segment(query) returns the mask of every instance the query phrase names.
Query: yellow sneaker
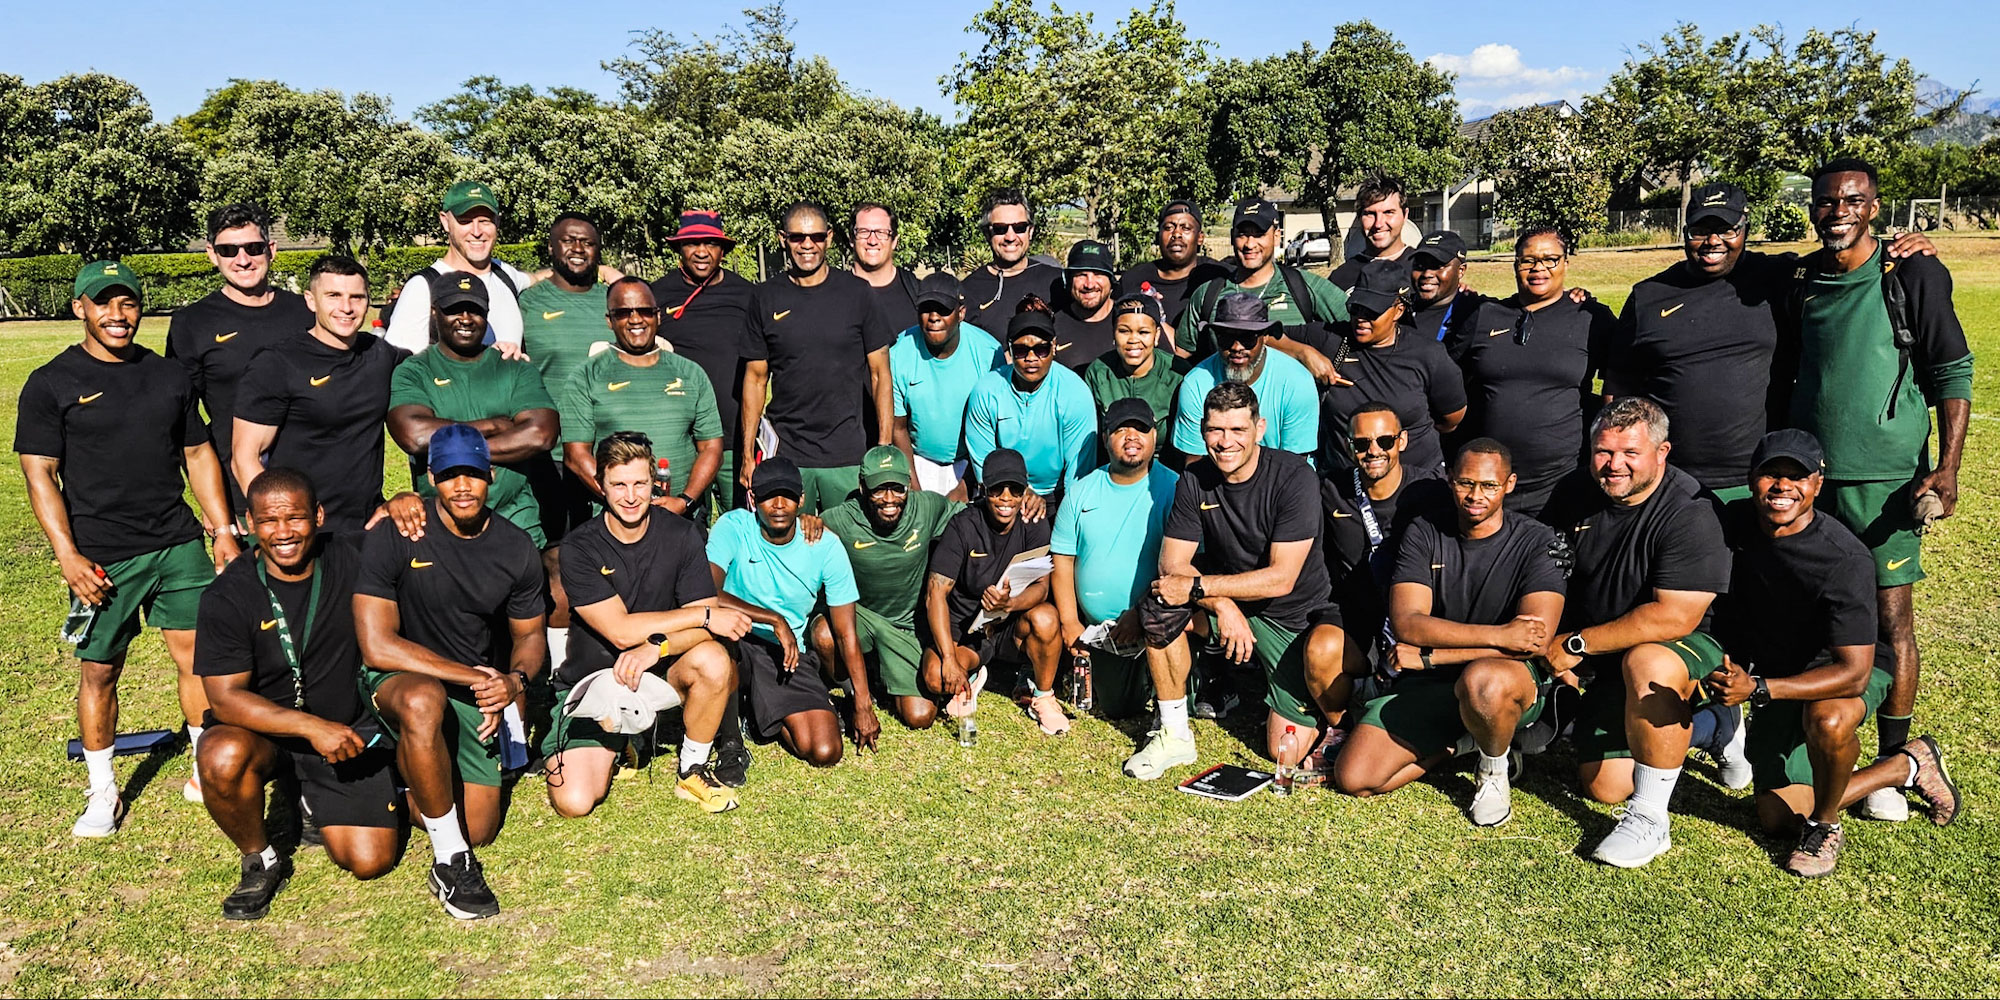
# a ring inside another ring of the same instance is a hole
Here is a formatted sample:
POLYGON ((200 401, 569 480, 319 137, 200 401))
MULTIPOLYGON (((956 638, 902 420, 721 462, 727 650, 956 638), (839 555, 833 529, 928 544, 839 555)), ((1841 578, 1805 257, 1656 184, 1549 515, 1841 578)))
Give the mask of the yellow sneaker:
POLYGON ((714 774, 713 761, 698 766, 692 770, 682 773, 675 789, 676 795, 694 803, 706 813, 719 813, 735 809, 739 804, 735 790, 723 784, 714 774))

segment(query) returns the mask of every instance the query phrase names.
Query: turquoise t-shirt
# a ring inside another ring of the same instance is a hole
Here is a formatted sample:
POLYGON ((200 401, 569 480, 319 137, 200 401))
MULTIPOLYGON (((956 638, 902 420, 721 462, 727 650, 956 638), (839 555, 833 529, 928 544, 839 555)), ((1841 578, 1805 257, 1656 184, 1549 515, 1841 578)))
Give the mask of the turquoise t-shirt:
POLYGON ((920 329, 914 326, 898 336, 889 349, 894 416, 907 416, 914 453, 938 464, 954 462, 963 455, 962 432, 967 403, 980 376, 1008 364, 1004 351, 991 335, 974 325, 961 323, 959 347, 946 359, 933 357, 920 329))
MULTIPOLYGON (((725 569, 724 591, 740 599, 782 615, 798 640, 805 642, 805 625, 823 593, 828 607, 856 603, 859 597, 851 566, 839 538, 825 535, 819 542, 809 544, 798 531, 790 542, 779 547, 764 537, 755 512, 739 508, 726 513, 713 525, 707 545, 708 561, 725 569)), ((775 629, 759 623, 752 630, 775 642, 775 629)))
POLYGON ((1156 460, 1143 480, 1125 486, 1113 481, 1108 468, 1098 468, 1075 483, 1056 515, 1050 546, 1052 554, 1074 556, 1078 610, 1086 624, 1114 620, 1144 597, 1157 573, 1164 521, 1172 506, 1180 475, 1156 460))
MULTIPOLYGON (((1252 386, 1258 400, 1260 415, 1268 424, 1259 444, 1311 457, 1319 446, 1320 401, 1316 381, 1302 363, 1266 345, 1264 370, 1252 386)), ((1206 395, 1223 380, 1221 355, 1212 355, 1189 371, 1180 385, 1172 444, 1185 454, 1198 456, 1205 453, 1201 430, 1206 395)))
POLYGON ((986 456, 998 448, 1011 448, 1023 455, 1032 489, 1045 496, 1076 481, 1097 463, 1097 415, 1091 390, 1077 373, 1055 364, 1034 392, 1021 393, 1013 384, 1011 366, 981 375, 968 402, 964 435, 967 452, 975 472, 982 468, 986 456))

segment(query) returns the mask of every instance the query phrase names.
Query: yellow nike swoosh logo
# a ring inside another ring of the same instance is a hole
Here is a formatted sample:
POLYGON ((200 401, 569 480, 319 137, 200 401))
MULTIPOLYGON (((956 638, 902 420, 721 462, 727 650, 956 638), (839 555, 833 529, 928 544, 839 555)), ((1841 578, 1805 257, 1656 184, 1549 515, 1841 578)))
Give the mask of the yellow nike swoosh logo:
POLYGON ((1220 504, 1202 503, 1199 505, 1201 510, 1205 510, 1218 508, 1220 504))
POLYGON ((1818 293, 1813 294, 1805 296, 1805 298, 1801 301, 1805 302, 1809 302, 1818 297, 1818 293))
POLYGON ((1444 564, 1440 563, 1435 563, 1431 564, 1431 570, 1440 570, 1444 568, 1444 564))
POLYGON ((970 551, 969 556, 973 558, 982 558, 988 556, 988 553, 976 551, 970 551))
POLYGON ((782 312, 773 313, 772 318, 773 322, 781 321, 793 311, 788 309, 782 312))
POLYGON ((566 310, 560 310, 551 312, 546 311, 541 314, 544 321, 549 321, 559 317, 565 314, 566 310))
POLYGON ((1071 343, 1057 343, 1055 346, 1055 350, 1059 352, 1069 349, 1072 345, 1071 343))
POLYGON ((433 381, 434 385, 440 387, 450 385, 452 380, 449 378, 435 378, 434 376, 433 381))
POLYGON ((276 620, 262 620, 260 623, 260 630, 270 630, 274 628, 276 624, 276 620))
POLYGON ((632 384, 628 381, 615 382, 607 383, 607 391, 618 391, 632 384))
POLYGON ((236 331, 226 334, 219 334, 214 336, 214 342, 220 344, 225 343, 239 335, 240 331, 236 331))
POLYGON ((94 401, 105 394, 101 391, 87 396, 78 396, 78 404, 87 404, 94 401))
POLYGON ((331 374, 317 377, 309 377, 310 386, 317 387, 321 386, 330 380, 331 374))
POLYGON ((1344 512, 1334 511, 1332 516, 1336 518, 1350 517, 1355 516, 1344 512))
POLYGON ((614 574, 615 570, 607 566, 601 566, 600 571, 601 575, 609 576, 614 574))
POLYGON ((683 383, 683 379, 678 378, 664 387, 663 391, 668 392, 672 392, 680 389, 683 383))
POLYGON ((877 544, 875 541, 858 541, 852 544, 855 549, 864 549, 877 544))
POLYGON ((1501 329, 1490 330, 1486 333, 1490 337, 1499 336, 1510 332, 1510 328, 1499 328, 1501 329))
POLYGON ((413 558, 409 564, 410 568, 415 569, 419 569, 431 567, 434 563, 426 561, 420 561, 413 558))
POLYGON ((1911 557, 1906 557, 1899 560, 1892 560, 1886 563, 1886 569, 1893 571, 1897 570, 1911 561, 1911 557))
POLYGON ((1660 318, 1667 318, 1684 307, 1685 302, 1677 304, 1670 308, 1662 308, 1660 311, 1660 318))

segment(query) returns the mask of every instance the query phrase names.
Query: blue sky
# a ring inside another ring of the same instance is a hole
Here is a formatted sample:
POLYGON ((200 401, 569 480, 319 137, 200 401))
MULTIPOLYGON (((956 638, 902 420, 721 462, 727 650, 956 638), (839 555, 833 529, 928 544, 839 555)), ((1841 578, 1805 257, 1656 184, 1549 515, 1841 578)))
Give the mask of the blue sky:
MULTIPOLYGON (((568 4, 484 0, 446 5, 348 0, 301 4, 182 3, 33 4, 8 0, 3 6, 12 39, 0 68, 34 82, 95 68, 139 84, 162 120, 195 109, 206 92, 233 77, 277 79, 298 88, 385 93, 403 115, 455 91, 466 77, 492 73, 511 83, 579 86, 613 96, 616 83, 598 64, 625 51, 635 29, 662 27, 684 36, 714 34, 754 0, 702 4, 622 1, 568 4)), ((1433 58, 1460 73, 1459 93, 1465 115, 1593 91, 1636 47, 1686 19, 1712 36, 1773 21, 1796 37, 1810 27, 1858 26, 1879 31, 1878 47, 1943 83, 1962 89, 1994 69, 1990 40, 2000 36, 2000 4, 1911 0, 1895 4, 1833 0, 1810 5, 1746 2, 1663 5, 1547 2, 1348 4, 1286 0, 1182 0, 1178 11, 1195 35, 1213 40, 1220 56, 1250 58, 1329 38, 1335 23, 1365 16, 1394 32, 1418 59, 1433 58)), ((871 0, 865 4, 793 0, 799 50, 826 55, 852 85, 879 96, 953 117, 936 81, 977 41, 963 29, 986 4, 975 0, 871 0)), ((1067 8, 1092 11, 1106 29, 1135 4, 1078 0, 1067 8)), ((1982 83, 1981 106, 2000 96, 2000 78, 1982 83)))

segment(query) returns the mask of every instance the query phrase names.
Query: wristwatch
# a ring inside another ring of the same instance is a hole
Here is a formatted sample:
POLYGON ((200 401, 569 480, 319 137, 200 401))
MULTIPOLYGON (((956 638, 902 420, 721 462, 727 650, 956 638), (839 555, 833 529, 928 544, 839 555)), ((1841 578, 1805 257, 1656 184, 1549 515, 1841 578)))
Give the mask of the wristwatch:
POLYGON ((682 493, 677 497, 683 501, 685 506, 684 513, 691 516, 696 508, 697 502, 696 498, 690 496, 686 493, 682 493))
POLYGON ((1755 686, 1750 698, 1750 702, 1753 707, 1761 709, 1769 706, 1772 700, 1766 680, 1760 676, 1750 675, 1755 686))
POLYGON ((1570 655, 1581 657, 1587 655, 1586 643, 1580 631, 1570 634, 1563 642, 1563 650, 1570 655))
POLYGON ((1196 601, 1200 600, 1205 597, 1205 593, 1201 576, 1197 575, 1194 579, 1190 589, 1190 601, 1196 601))

